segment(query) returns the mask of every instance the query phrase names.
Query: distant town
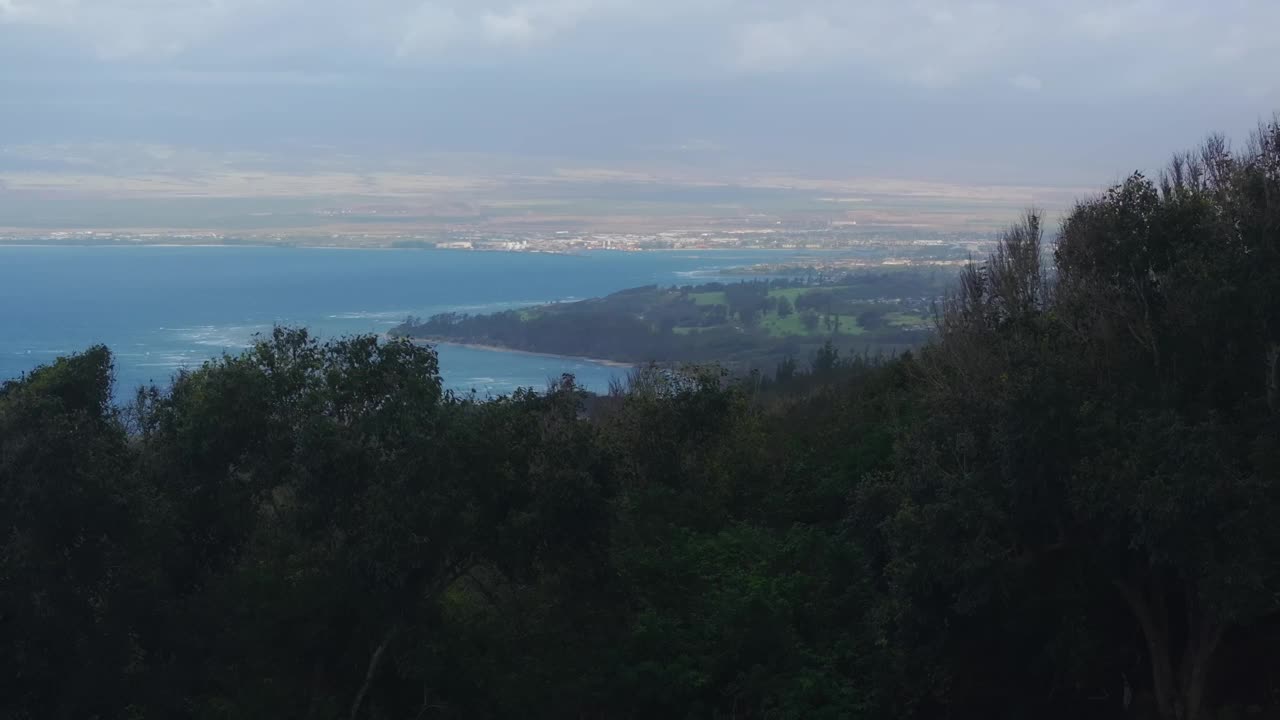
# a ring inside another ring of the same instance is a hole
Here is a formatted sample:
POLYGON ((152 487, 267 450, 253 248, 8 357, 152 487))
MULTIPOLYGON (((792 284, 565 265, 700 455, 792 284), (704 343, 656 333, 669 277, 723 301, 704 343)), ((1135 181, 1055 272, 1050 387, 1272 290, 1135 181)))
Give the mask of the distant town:
MULTIPOLYGON (((971 256, 987 252, 993 240, 989 233, 948 232, 897 228, 856 230, 847 227, 823 229, 773 229, 742 231, 664 231, 652 233, 559 231, 531 232, 460 231, 441 234, 336 233, 320 234, 275 234, 202 231, 163 232, 155 231, 93 230, 28 231, 0 233, 0 244, 127 246, 132 245, 263 245, 289 247, 386 248, 465 251, 570 254, 600 251, 639 252, 669 250, 738 250, 765 249, 816 251, 810 266, 830 270, 877 266, 960 265, 971 256)), ((767 272, 771 266, 760 266, 760 272, 767 272)))
POLYGON ((383 159, 360 164, 321 153, 326 168, 284 170, 302 161, 290 156, 207 156, 169 147, 104 146, 7 148, 9 167, 0 160, 0 244, 131 246, 136 245, 234 245, 571 254, 592 252, 701 251, 770 249, 814 257, 804 260, 831 270, 870 266, 953 264, 987 253, 999 232, 1031 206, 1055 216, 1088 190, 1067 187, 991 186, 870 178, 815 178, 767 173, 721 176, 712 171, 681 169, 624 170, 557 166, 513 174, 487 162, 451 169, 447 158, 383 159), (70 155, 86 159, 72 170, 32 171, 70 155))

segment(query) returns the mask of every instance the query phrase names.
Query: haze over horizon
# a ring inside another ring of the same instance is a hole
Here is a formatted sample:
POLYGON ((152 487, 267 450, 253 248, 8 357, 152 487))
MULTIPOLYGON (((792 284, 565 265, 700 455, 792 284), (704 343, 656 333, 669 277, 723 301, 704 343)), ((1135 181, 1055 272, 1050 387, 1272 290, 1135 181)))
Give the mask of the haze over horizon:
POLYGON ((713 0, 336 1, 251 0, 0 0, 0 171, 76 169, 78 145, 147 143, 214 152, 269 152, 279 163, 300 165, 320 146, 370 163, 417 153, 470 154, 612 169, 692 168, 725 174, 768 171, 815 177, 881 177, 968 183, 1102 186, 1136 169, 1155 170, 1173 148, 1192 146, 1209 127, 1239 139, 1279 105, 1280 3, 1244 0, 1213 4, 1183 0, 964 3, 713 0))

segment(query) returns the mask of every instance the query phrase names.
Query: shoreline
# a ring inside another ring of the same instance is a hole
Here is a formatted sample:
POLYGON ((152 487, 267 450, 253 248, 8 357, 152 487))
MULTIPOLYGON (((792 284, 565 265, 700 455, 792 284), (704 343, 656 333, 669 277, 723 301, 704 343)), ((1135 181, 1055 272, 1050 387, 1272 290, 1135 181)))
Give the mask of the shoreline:
POLYGON ((597 358, 551 353, 523 350, 494 345, 475 343, 408 337, 407 339, 416 344, 434 346, 443 345, 483 351, 509 353, 591 363, 614 368, 632 368, 637 367, 638 363, 630 363, 597 358))

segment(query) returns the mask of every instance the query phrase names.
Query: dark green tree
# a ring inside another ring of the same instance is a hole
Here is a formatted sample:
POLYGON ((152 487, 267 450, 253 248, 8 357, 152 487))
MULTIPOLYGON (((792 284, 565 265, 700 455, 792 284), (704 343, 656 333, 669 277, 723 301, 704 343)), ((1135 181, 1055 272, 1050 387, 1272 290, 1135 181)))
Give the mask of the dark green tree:
POLYGON ((797 370, 797 364, 794 356, 787 356, 777 364, 774 377, 775 381, 781 383, 787 382, 791 380, 795 377, 797 370))
MULTIPOLYGON (((1274 590, 1280 583, 1274 563, 1280 540, 1267 519, 1280 510, 1280 490, 1271 480, 1278 454, 1273 394, 1275 313, 1276 274, 1257 271, 1258 262, 1277 253, 1280 184, 1272 125, 1245 154, 1233 155, 1213 141, 1199 155, 1177 159, 1159 187, 1139 176, 1076 208, 1063 225, 1053 277, 1043 270, 1037 216, 1010 231, 989 263, 968 269, 944 316, 938 345, 926 351, 919 384, 927 410, 904 444, 900 479, 881 487, 899 508, 884 526, 895 557, 887 567, 896 587, 909 589, 910 621, 893 625, 936 659, 954 651, 956 663, 941 666, 953 703, 983 684, 1000 659, 978 668, 958 660, 983 648, 995 659, 1002 647, 977 631, 997 620, 1083 659, 1073 670, 1079 683, 1099 683, 1098 668, 1125 669, 1121 655, 1102 656, 1097 639, 1049 618, 1037 597, 1059 597, 1058 617, 1116 617, 1118 607, 1136 632, 1148 679, 1133 678, 1162 717, 1193 720, 1211 708, 1213 670, 1231 628, 1248 628, 1280 611, 1274 590), (948 631, 933 633, 921 618, 950 616, 948 631)), ((1023 683, 1051 681, 1049 667, 1038 677, 1027 663, 1023 683)), ((1009 660, 1028 651, 1005 637, 1009 660)))
POLYGON ((0 387, 0 589, 0 642, 6 649, 1 660, 4 716, 18 718, 114 716, 144 694, 149 661, 144 644, 153 638, 152 613, 158 609, 162 557, 155 553, 167 539, 159 525, 160 503, 130 478, 131 462, 126 436, 111 405, 112 357, 104 347, 95 347, 81 354, 65 358, 0 387))
POLYGON ((840 355, 839 351, 829 339, 816 351, 810 361, 811 371, 816 374, 831 372, 840 366, 840 355))

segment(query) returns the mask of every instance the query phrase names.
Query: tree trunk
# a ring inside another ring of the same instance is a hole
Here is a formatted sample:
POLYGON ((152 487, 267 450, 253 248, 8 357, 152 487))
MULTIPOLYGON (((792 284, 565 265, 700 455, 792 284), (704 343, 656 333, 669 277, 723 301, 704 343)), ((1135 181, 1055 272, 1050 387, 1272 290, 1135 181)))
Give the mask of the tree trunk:
POLYGON ((1266 394, 1269 408, 1274 412, 1280 412, 1280 343, 1271 343, 1268 348, 1266 364, 1266 394))
MULTIPOLYGON (((472 561, 469 555, 448 564, 444 571, 437 574, 434 581, 426 581, 430 574, 424 569, 417 570, 406 580, 405 587, 411 590, 405 597, 406 610, 415 603, 425 599, 433 600, 437 595, 470 570, 472 561)), ((400 630, 400 622, 395 622, 389 628, 370 658, 364 680, 353 702, 349 719, 357 720, 362 705, 375 677, 382 658, 388 647, 400 630)))
POLYGON ((313 720, 318 716, 321 694, 324 686, 322 681, 323 679, 321 660, 317 659, 313 666, 312 680, 311 685, 311 698, 307 715, 308 720, 313 720))
MULTIPOLYGON (((1176 681, 1171 661, 1171 650, 1169 646, 1167 614, 1162 615, 1146 595, 1131 582, 1117 581, 1116 586, 1138 621, 1146 641, 1152 673, 1153 689, 1158 711, 1162 720, 1181 720, 1177 711, 1177 697, 1176 681)), ((1154 593, 1162 597, 1161 592, 1154 593)))
POLYGON ((1209 675, 1214 655, 1223 635, 1223 627, 1205 618, 1197 610, 1190 592, 1187 598, 1187 639, 1175 674, 1174 650, 1171 643, 1165 590, 1158 575, 1151 578, 1149 591, 1143 592, 1135 583, 1120 581, 1115 583, 1142 629, 1147 646, 1157 709, 1162 720, 1198 720, 1203 710, 1209 675))
POLYGON ((393 625, 384 636, 382 640, 373 653, 369 662, 365 678, 353 702, 350 714, 350 720, 356 720, 364 700, 376 675, 377 670, 383 656, 398 630, 398 626, 393 625))
POLYGON ((1205 692, 1214 655, 1221 640, 1223 632, 1221 626, 1197 616, 1189 600, 1188 607, 1187 647, 1184 651, 1180 681, 1183 693, 1186 720, 1196 720, 1203 708, 1205 692))

